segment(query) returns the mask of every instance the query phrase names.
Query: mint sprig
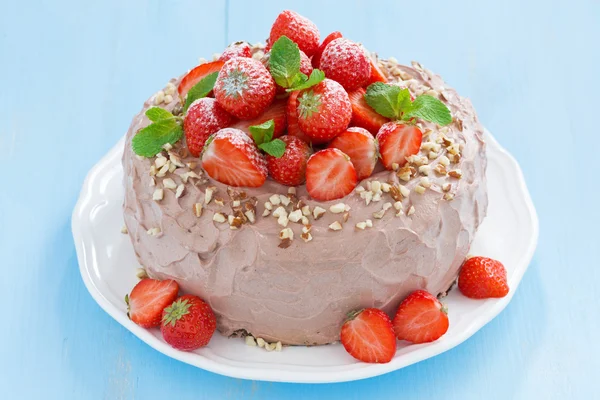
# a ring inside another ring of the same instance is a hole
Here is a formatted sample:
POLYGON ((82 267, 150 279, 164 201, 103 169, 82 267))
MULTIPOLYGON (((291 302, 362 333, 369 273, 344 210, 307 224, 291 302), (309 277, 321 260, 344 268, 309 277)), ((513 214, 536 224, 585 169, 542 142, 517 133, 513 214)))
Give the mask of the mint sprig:
POLYGON ((279 139, 273 139, 274 127, 274 120, 271 119, 259 125, 251 126, 250 125, 249 130, 257 146, 268 154, 277 158, 279 158, 283 156, 286 147, 285 142, 279 139))
POLYGON ((452 117, 450 111, 445 104, 436 98, 428 95, 420 95, 412 102, 409 90, 401 87, 380 82, 377 82, 370 85, 367 89, 365 96, 366 101, 377 113, 388 118, 393 119, 408 121, 414 118, 418 118, 435 123, 441 126, 445 126, 452 122, 452 117))
POLYGON ((269 70, 273 78, 278 85, 288 90, 288 92, 293 91, 306 89, 315 85, 325 79, 325 74, 320 70, 316 69, 312 71, 310 77, 308 77, 300 71, 301 59, 300 50, 297 44, 284 35, 279 38, 272 46, 269 57, 269 70))
POLYGON ((139 130, 132 140, 132 148, 135 154, 146 157, 152 157, 159 153, 167 143, 174 144, 182 138, 183 134, 183 130, 181 126, 181 118, 175 116, 167 110, 157 107, 152 107, 146 111, 146 116, 153 122, 149 125, 139 130))
POLYGON ((183 110, 185 112, 189 107, 192 103, 198 99, 206 97, 213 89, 219 72, 215 70, 215 72, 209 74, 203 78, 195 85, 188 91, 185 103, 183 110))

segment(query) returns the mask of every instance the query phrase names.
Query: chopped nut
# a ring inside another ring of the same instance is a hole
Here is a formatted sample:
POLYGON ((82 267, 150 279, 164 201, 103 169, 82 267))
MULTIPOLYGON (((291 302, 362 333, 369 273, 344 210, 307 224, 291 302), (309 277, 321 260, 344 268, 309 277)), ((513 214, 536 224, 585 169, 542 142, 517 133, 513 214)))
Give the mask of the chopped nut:
POLYGON ((382 219, 386 211, 382 209, 382 210, 373 213, 373 217, 377 219, 382 219))
POLYGON ((391 188, 391 185, 389 183, 385 183, 385 182, 381 184, 381 188, 384 193, 386 193, 390 192, 391 188))
POLYGON ((258 347, 263 348, 265 346, 266 342, 261 338, 256 338, 256 340, 258 347))
POLYGON ((306 205, 301 208, 302 215, 303 214, 305 216, 309 216, 311 215, 310 206, 306 205))
POLYGON ((439 165, 438 163, 434 169, 434 170, 438 175, 445 176, 447 173, 446 167, 442 164, 440 163, 439 165))
POLYGON ((162 181, 164 187, 168 189, 176 189, 177 186, 173 179, 169 178, 167 178, 162 181))
POLYGON ((426 188, 420 185, 416 185, 414 189, 415 192, 420 194, 424 194, 426 190, 426 188))
POLYGON ((400 210, 402 210, 403 206, 401 201, 396 201, 393 206, 394 206, 395 209, 399 211, 400 210))
POLYGON ((155 159, 155 163, 154 163, 157 168, 161 168, 168 162, 167 158, 161 155, 155 159))
POLYGON ((278 341, 275 346, 275 351, 277 352, 281 352, 282 350, 282 342, 280 341, 278 341))
POLYGON ((443 197, 444 199, 445 200, 450 201, 454 199, 454 195, 451 193, 445 193, 443 197))
POLYGON ((176 167, 183 168, 185 167, 185 165, 181 160, 179 157, 179 156, 172 152, 169 152, 169 153, 171 164, 175 165, 176 167))
POLYGON ((355 188, 355 192, 360 193, 365 191, 365 188, 362 186, 358 186, 355 188))
POLYGON ((346 223, 348 221, 350 214, 349 212, 345 212, 343 215, 343 222, 346 223))
POLYGON ((374 202, 378 202, 381 201, 381 192, 378 192, 373 195, 372 199, 374 202))
POLYGON ((392 169, 393 171, 397 171, 400 167, 398 163, 392 163, 392 169))
POLYGON ((414 214, 415 213, 415 209, 414 206, 411 206, 408 211, 407 214, 409 216, 414 214))
POLYGON ((263 212, 262 216, 265 217, 270 215, 270 210, 266 209, 263 212))
POLYGON ((265 346, 265 350, 269 352, 273 351, 275 348, 275 343, 266 343, 265 346))
POLYGON ((244 221, 244 220, 242 217, 238 216, 232 217, 234 216, 229 216, 228 218, 231 230, 232 229, 238 229, 243 225, 244 221))
POLYGON ((387 202, 385 203, 384 203, 382 208, 385 212, 386 211, 392 207, 392 203, 388 202, 387 202))
POLYGON ((151 236, 157 236, 161 233, 161 229, 157 227, 153 228, 152 228, 147 231, 147 234, 151 236))
POLYGON ((290 221, 295 222, 299 222, 302 218, 303 215, 301 210, 296 210, 292 212, 291 212, 288 217, 290 221))
POLYGON ((399 185, 394 185, 391 187, 390 194, 394 200, 398 201, 402 200, 403 197, 400 191, 400 189, 399 185))
POLYGON ((164 90, 165 94, 173 95, 175 93, 176 87, 172 82, 168 82, 164 90))
POLYGON ((460 147, 458 143, 454 143, 447 147, 447 151, 451 154, 454 155, 458 155, 460 152, 460 147))
POLYGON ((419 170, 419 172, 425 175, 429 175, 431 172, 431 166, 429 165, 422 165, 424 166, 420 166, 418 170, 419 170))
POLYGON ((414 173, 415 169, 412 167, 408 165, 406 165, 398 170, 397 174, 398 178, 408 182, 414 173))
POLYGON ((371 186, 371 191, 375 193, 381 192, 381 182, 377 181, 372 181, 371 186))
POLYGON ((281 197, 280 199, 279 195, 273 194, 275 195, 270 196, 269 200, 271 204, 275 205, 279 205, 281 202, 281 197))
POLYGON ((449 166, 450 162, 450 160, 445 155, 441 157, 440 158, 439 162, 444 166, 449 166))
POLYGON ((143 268, 137 268, 136 271, 136 277, 139 279, 143 279, 148 278, 148 276, 146 270, 143 268))
POLYGON ((156 201, 160 201, 163 199, 164 195, 164 190, 162 189, 155 189, 154 193, 153 194, 153 200, 156 201))
POLYGON ((302 231, 303 233, 307 233, 311 230, 312 226, 310 225, 306 225, 302 227, 302 231))
POLYGON ((273 217, 279 218, 279 217, 283 216, 287 217, 289 215, 283 206, 279 206, 273 213, 273 217))
POLYGON ((361 192, 361 197, 365 199, 366 205, 369 205, 371 202, 373 198, 373 193, 370 191, 366 191, 362 193, 361 192))
POLYGON ((343 228, 340 222, 338 221, 336 221, 329 225, 329 229, 336 231, 341 230, 343 228))
POLYGON ((308 242, 312 240, 312 236, 310 232, 305 232, 301 234, 301 238, 302 238, 304 242, 308 242))
POLYGON ((155 105, 159 105, 164 102, 165 97, 165 93, 161 90, 157 92, 154 99, 154 103, 155 105))
POLYGON ((289 205, 291 201, 289 197, 282 195, 280 195, 280 201, 284 206, 288 206, 289 205))
POLYGON ((126 226, 127 225, 123 225, 121 229, 121 233, 124 234, 128 234, 128 230, 126 226))
POLYGON ((195 161, 189 161, 191 162, 187 162, 186 165, 188 168, 192 170, 196 168, 197 166, 197 162, 195 161))
POLYGON ((284 227, 288 227, 287 226, 289 222, 288 216, 284 214, 283 214, 278 217, 278 224, 284 227))
POLYGON ((427 163, 428 161, 427 157, 420 156, 415 154, 412 155, 406 158, 406 159, 408 162, 417 166, 423 165, 427 163))
POLYGON ((421 148, 422 150, 427 151, 439 152, 441 149, 441 145, 435 142, 429 141, 430 142, 426 142, 422 143, 421 148))
POLYGON ((437 158, 439 155, 439 153, 432 151, 430 151, 428 155, 428 158, 432 160, 437 158))
POLYGON ((334 205, 332 205, 329 209, 329 211, 335 214, 341 213, 344 212, 345 208, 345 204, 343 203, 338 203, 334 205))
POLYGON ((369 219, 368 218, 365 222, 367 227, 372 228, 373 226, 372 221, 369 219))
POLYGON ((280 239, 288 239, 293 240, 294 236, 294 234, 291 228, 286 228, 282 230, 281 229, 279 236, 280 239))
POLYGON ((290 194, 295 195, 296 193, 296 188, 294 187, 289 187, 288 190, 288 194, 290 194))
POLYGON ((309 225, 309 219, 305 216, 303 216, 301 220, 302 224, 305 225, 309 225))
POLYGON ((457 179, 461 179, 462 177, 462 172, 460 169, 456 169, 448 172, 448 174, 449 176, 457 179))
POLYGON ((410 193, 410 190, 403 185, 399 185, 400 193, 401 191, 402 196, 406 198, 409 197, 410 193))
POLYGON ((180 184, 179 186, 178 184, 175 195, 176 198, 180 198, 182 195, 185 188, 184 184, 180 184))
POLYGON ((209 204, 213 197, 214 192, 215 194, 216 188, 217 187, 212 186, 205 189, 205 199, 204 203, 207 205, 209 204))
POLYGON ((169 169, 168 169, 170 173, 174 172, 177 168, 177 166, 169 161, 169 169))
POLYGON ((425 188, 430 188, 432 184, 431 183, 428 177, 422 177, 420 180, 420 185, 424 187, 425 188))
POLYGON ((253 336, 248 335, 248 336, 245 337, 245 343, 246 345, 256 347, 257 345, 257 344, 253 336))
POLYGON ((292 240, 288 238, 289 239, 283 239, 278 246, 280 248, 285 249, 291 246, 292 242, 292 240))
POLYGON ((202 203, 195 203, 193 206, 193 211, 195 216, 197 217, 201 217, 203 211, 203 207, 202 203))
POLYGON ((269 211, 273 209, 273 206, 271 202, 267 201, 266 203, 265 201, 264 208, 269 211))
POLYGON ((451 185, 450 183, 446 183, 442 186, 442 190, 445 192, 449 192, 451 189, 451 185))
POLYGON ((317 220, 319 219, 325 214, 326 210, 318 206, 316 206, 313 210, 313 216, 315 220, 317 220))
POLYGON ((150 168, 150 173, 149 171, 150 176, 156 176, 158 172, 158 170, 155 165, 152 165, 150 168))
POLYGON ((156 186, 156 181, 154 177, 150 177, 150 179, 149 186, 152 187, 156 186))
POLYGON ((360 222, 355 225, 357 229, 359 229, 364 230, 366 227, 366 222, 360 222))
POLYGON ((224 223, 226 220, 225 216, 221 213, 215 213, 213 216, 213 221, 220 223, 224 223))
POLYGON ((166 161, 168 162, 161 168, 159 170, 156 174, 157 177, 164 177, 169 171, 170 165, 170 161, 166 161))
POLYGON ((250 223, 253 224, 256 220, 255 216, 256 214, 255 210, 251 209, 245 211, 244 214, 250 223))
POLYGON ((164 98, 164 102, 167 103, 167 104, 172 102, 173 100, 173 96, 169 94, 166 94, 164 98))

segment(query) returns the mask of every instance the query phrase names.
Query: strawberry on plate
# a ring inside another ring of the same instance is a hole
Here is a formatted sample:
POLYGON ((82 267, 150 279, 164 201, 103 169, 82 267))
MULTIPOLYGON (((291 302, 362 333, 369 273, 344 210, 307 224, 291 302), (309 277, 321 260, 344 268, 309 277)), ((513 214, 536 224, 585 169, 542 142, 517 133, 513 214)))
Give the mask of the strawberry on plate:
POLYGON ((246 42, 235 42, 226 48, 219 58, 219 60, 225 62, 232 58, 237 57, 241 57, 250 58, 252 57, 252 53, 250 45, 246 42))
POLYGON ((161 332, 165 341, 173 347, 180 350, 187 351, 191 351, 207 345, 212 337, 216 329, 216 319, 213 311, 209 305, 197 296, 191 295, 185 295, 180 297, 164 310, 162 317, 161 332))
POLYGON ((369 59, 371 66, 371 73, 366 86, 367 86, 375 82, 380 82, 387 83, 388 81, 384 74, 381 70, 377 64, 376 59, 372 58, 374 57, 369 57, 369 59))
POLYGON ((349 98, 352 106, 352 119, 351 124, 360 127, 365 128, 375 136, 383 124, 390 121, 389 119, 379 114, 372 108, 367 103, 364 97, 366 92, 364 88, 360 88, 348 93, 349 98))
POLYGON ((416 126, 403 124, 403 123, 392 121, 383 125, 377 134, 377 138, 382 162, 386 169, 392 170, 392 166, 395 162, 400 166, 406 165, 406 158, 419 152, 422 140, 422 133, 416 126))
POLYGON ((335 32, 330 33, 323 41, 313 56, 311 62, 312 60, 312 66, 315 68, 320 68, 320 61, 322 53, 325 48, 330 42, 334 40, 342 37, 342 35, 339 31, 335 31, 335 32))
POLYGON ((201 64, 189 71, 182 79, 178 87, 178 92, 181 97, 184 98, 189 90, 201 80, 211 73, 220 71, 221 67, 224 65, 224 61, 218 60, 217 61, 209 62, 201 64))
POLYGON ((368 178, 372 173, 376 165, 378 158, 378 153, 377 144, 374 137, 368 131, 363 128, 357 127, 350 127, 344 132, 337 136, 329 145, 330 148, 337 148, 350 157, 350 159, 356 171, 358 180, 368 178))
POLYGON ((218 104, 214 98, 209 98, 205 97, 197 100, 191 104, 184 119, 183 126, 187 145, 190 152, 193 156, 198 157, 202 150, 207 139, 214 133, 221 129, 229 126, 234 122, 234 118, 229 114, 218 104))
POLYGON ((404 299, 400 305, 393 320, 394 333, 399 340, 405 340, 414 343, 425 343, 437 340, 447 332, 449 326, 449 322, 446 309, 439 301, 436 297, 424 290, 417 290, 404 299))
POLYGON ((252 139, 245 133, 238 129, 230 128, 226 128, 219 131, 209 138, 202 154, 202 167, 210 177, 224 184, 236 187, 259 187, 263 185, 266 180, 268 171, 265 157, 261 154, 258 148, 252 139))
POLYGON ((243 58, 237 57, 231 59, 224 64, 220 71, 214 86, 214 90, 215 98, 224 109, 231 114, 240 119, 251 119, 257 117, 265 111, 268 106, 272 103, 275 95, 275 83, 269 72, 260 61, 255 60, 251 58, 243 58))
POLYGON ((309 58, 315 53, 319 46, 319 32, 317 26, 311 21, 293 11, 285 10, 278 15, 271 28, 270 35, 267 44, 267 50, 282 36, 286 36, 298 45, 298 46, 309 58))
POLYGON ((240 129, 249 135, 249 127, 259 125, 272 119, 274 122, 274 127, 273 138, 278 138, 283 134, 287 126, 286 121, 287 102, 284 98, 280 100, 275 100, 264 113, 253 119, 249 120, 241 120, 230 126, 233 128, 240 129))
POLYGON ((316 144, 328 142, 347 128, 352 116, 352 110, 348 95, 342 86, 338 83, 330 79, 326 79, 311 88, 301 91, 297 98, 297 109, 298 123, 301 130, 316 144))
POLYGON ((313 199, 321 201, 327 201, 341 198, 351 193, 358 183, 356 171, 349 157, 338 149, 333 148, 329 148, 317 152, 310 157, 307 163, 306 174, 306 188, 309 194, 313 199))
POLYGON ((306 176, 306 168, 308 159, 312 152, 310 147, 306 142, 296 137, 287 135, 280 138, 286 145, 285 151, 282 157, 278 158, 270 155, 266 155, 269 175, 277 182, 288 186, 297 186, 304 183, 306 176))
POLYGON ((397 345, 390 319, 383 311, 373 308, 369 308, 357 312, 351 313, 348 320, 343 324, 340 335, 340 340, 347 352, 355 358, 361 361, 369 363, 386 363, 391 361, 395 354, 397 345))
POLYGON ((300 92, 296 91, 291 93, 287 101, 286 117, 287 121, 287 131, 288 135, 297 137, 308 143, 312 140, 301 130, 298 124, 297 107, 297 98, 300 92))
POLYGON ((172 280, 166 280, 162 281, 148 278, 146 278, 138 282, 131 292, 126 298, 126 302, 128 306, 128 315, 131 320, 138 325, 145 328, 150 328, 160 326, 163 309, 170 304, 177 298, 179 287, 176 281, 172 280))
POLYGON ((458 285, 461 292, 467 297, 475 299, 494 298, 501 298, 505 296, 509 293, 509 289, 507 281, 507 275, 505 267, 499 261, 484 257, 472 257, 465 261, 459 274, 458 285))
POLYGON ((371 75, 371 64, 368 57, 359 45, 345 38, 339 38, 330 42, 323 51, 320 61, 320 68, 328 78, 338 82, 348 91, 352 91, 366 85, 371 75))

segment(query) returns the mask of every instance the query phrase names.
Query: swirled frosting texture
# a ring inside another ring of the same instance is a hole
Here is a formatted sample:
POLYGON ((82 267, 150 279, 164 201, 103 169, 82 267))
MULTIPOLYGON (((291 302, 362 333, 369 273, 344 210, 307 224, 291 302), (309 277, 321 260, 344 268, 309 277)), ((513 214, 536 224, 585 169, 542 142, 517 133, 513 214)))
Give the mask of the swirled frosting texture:
MULTIPOLYGON (((182 177, 190 168, 180 168, 167 175, 178 184, 185 183, 183 195, 177 198, 174 190, 164 189, 164 198, 158 202, 152 199, 154 189, 162 187, 161 178, 150 176, 149 171, 155 160, 137 158, 131 149, 131 140, 137 131, 149 123, 143 112, 152 105, 153 98, 148 100, 129 128, 123 156, 125 194, 124 217, 136 255, 151 277, 177 279, 184 292, 197 295, 209 302, 217 315, 219 331, 226 336, 244 330, 269 342, 281 341, 285 344, 325 344, 338 340, 341 325, 348 311, 368 307, 379 307, 391 315, 402 299, 415 289, 424 289, 435 294, 445 292, 453 283, 488 207, 485 176, 486 160, 483 129, 470 102, 445 85, 441 78, 415 64, 410 68, 382 60, 381 65, 390 78, 418 93, 432 90, 449 106, 455 121, 444 134, 461 145, 461 160, 447 168, 461 168, 462 180, 430 173, 431 186, 422 195, 413 190, 421 176, 414 177, 408 182, 398 181, 397 174, 379 169, 367 180, 405 184, 411 194, 402 201, 404 214, 398 217, 392 208, 380 219, 372 218, 385 202, 395 202, 385 193, 383 201, 368 204, 355 192, 340 200, 350 207, 349 217, 342 230, 334 231, 328 228, 333 221, 341 221, 341 215, 328 212, 318 220, 311 219, 313 240, 307 243, 300 239, 302 225, 289 223, 296 236, 288 248, 280 248, 279 232, 282 228, 272 216, 260 217, 271 194, 286 194, 288 189, 270 180, 260 188, 245 191, 258 199, 256 222, 232 231, 227 223, 213 222, 213 215, 218 212, 227 214, 231 205, 226 186, 209 179, 183 181, 182 177), (206 187, 216 186, 215 198, 224 198, 224 207, 212 202, 205 206, 201 218, 194 214, 193 205, 204 200, 206 187), (373 220, 373 227, 363 230, 355 229, 355 224, 367 219, 373 220), (444 200, 442 186, 451 183, 452 200, 444 200), (161 232, 155 236, 146 232, 157 227, 161 232), (407 215, 411 205, 415 213, 407 215)), ((297 196, 312 208, 318 206, 327 209, 338 201, 322 203, 310 200, 304 187, 297 187, 297 196)), ((434 139, 440 128, 424 122, 421 126, 434 139)), ((439 161, 441 154, 427 161, 434 167, 439 161)), ((176 99, 165 107, 171 109, 179 103, 176 99)), ((183 162, 194 161, 190 155, 183 162)), ((194 170, 201 175, 200 166, 194 170)))

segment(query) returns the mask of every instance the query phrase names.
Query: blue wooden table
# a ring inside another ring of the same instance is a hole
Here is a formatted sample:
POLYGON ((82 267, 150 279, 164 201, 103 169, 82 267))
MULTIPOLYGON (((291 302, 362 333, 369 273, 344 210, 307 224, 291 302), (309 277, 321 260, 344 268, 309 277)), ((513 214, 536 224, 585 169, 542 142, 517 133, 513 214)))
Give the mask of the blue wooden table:
POLYGON ((600 345, 600 303, 597 290, 600 279, 600 165, 598 161, 598 115, 600 111, 600 4, 594 0, 425 1, 301 1, 215 0, 39 1, 3 1, 0 11, 0 277, 0 399, 298 399, 302 398, 389 399, 591 399, 599 397, 600 345), (464 344, 438 357, 381 377, 358 382, 327 385, 301 385, 252 382, 223 377, 177 362, 151 349, 106 315, 88 294, 79 275, 70 226, 71 212, 88 169, 123 135, 142 102, 170 79, 236 40, 263 41, 278 11, 290 7, 312 19, 324 34, 337 29, 385 57, 394 56, 404 63, 414 59, 436 72, 473 101, 484 124, 521 163, 541 221, 541 235, 536 255, 512 302, 503 313, 464 344))

